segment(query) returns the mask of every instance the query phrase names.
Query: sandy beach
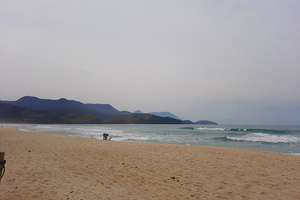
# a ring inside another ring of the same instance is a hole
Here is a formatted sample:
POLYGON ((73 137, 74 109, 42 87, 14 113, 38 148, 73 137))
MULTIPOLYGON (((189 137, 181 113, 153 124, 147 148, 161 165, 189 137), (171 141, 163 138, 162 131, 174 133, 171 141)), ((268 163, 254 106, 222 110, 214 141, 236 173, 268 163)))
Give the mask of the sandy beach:
POLYGON ((5 152, 6 170, 0 186, 0 200, 21 199, 106 199, 215 199, 300 199, 300 156, 263 151, 229 148, 182 145, 106 141, 53 134, 34 132, 25 132, 15 129, 0 127, 0 152, 5 152))

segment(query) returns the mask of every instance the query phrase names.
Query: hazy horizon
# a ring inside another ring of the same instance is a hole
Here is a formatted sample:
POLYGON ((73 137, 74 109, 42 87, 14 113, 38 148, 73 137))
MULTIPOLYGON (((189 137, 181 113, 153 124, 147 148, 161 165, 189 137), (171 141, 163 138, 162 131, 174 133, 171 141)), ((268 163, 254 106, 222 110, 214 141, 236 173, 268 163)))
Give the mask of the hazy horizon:
POLYGON ((61 1, 14 0, 1 2, 0 16, 0 99, 13 101, 25 96, 35 96, 42 99, 58 99, 63 98, 88 103, 110 104, 118 110, 150 112, 170 112, 181 118, 193 121, 204 120, 214 121, 220 124, 287 125, 300 125, 300 9, 300 1, 294 0, 280 1, 266 0, 224 1, 184 0, 142 1, 133 0, 125 1, 99 1, 93 0, 83 1, 71 0, 61 1))

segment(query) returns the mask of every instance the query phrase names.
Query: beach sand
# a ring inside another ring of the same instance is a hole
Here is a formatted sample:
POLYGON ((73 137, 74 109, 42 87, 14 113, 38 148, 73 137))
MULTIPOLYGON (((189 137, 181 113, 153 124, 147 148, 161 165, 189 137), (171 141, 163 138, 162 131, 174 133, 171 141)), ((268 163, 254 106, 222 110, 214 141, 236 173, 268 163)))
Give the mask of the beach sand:
POLYGON ((0 200, 13 199, 81 199, 85 200, 98 199, 200 199, 282 199, 286 200, 295 199, 300 199, 300 156, 287 154, 262 151, 231 148, 145 143, 107 141, 53 134, 34 132, 24 132, 16 129, 0 128, 0 151, 5 152, 6 170, 0 185, 0 200))

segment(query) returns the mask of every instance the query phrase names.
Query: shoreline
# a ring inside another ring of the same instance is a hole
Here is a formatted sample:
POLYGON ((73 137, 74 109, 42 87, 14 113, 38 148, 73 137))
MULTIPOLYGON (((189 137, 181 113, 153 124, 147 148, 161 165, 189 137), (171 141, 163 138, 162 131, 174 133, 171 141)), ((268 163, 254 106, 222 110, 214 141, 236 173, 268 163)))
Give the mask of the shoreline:
MULTIPOLYGON (((236 147, 230 147, 214 146, 204 145, 186 144, 179 144, 155 142, 151 142, 133 141, 113 141, 116 142, 126 142, 143 143, 158 144, 175 145, 185 145, 192 146, 209 147, 214 147, 229 148, 240 149, 253 150, 262 151, 271 152, 287 154, 292 155, 300 155, 300 153, 288 153, 282 152, 272 151, 257 149, 242 148, 236 147)), ((66 135, 64 136, 76 137, 88 139, 92 139, 101 140, 103 139, 95 138, 85 137, 83 136, 69 135, 61 133, 45 132, 43 132, 32 130, 19 129, 19 127, 5 127, 1 126, 1 121, 0 123, 0 129, 1 127, 3 128, 14 129, 26 132, 37 132, 49 134, 66 135)), ((71 124, 67 124, 65 125, 69 125, 71 124)), ((75 124, 73 125, 77 125, 79 124, 75 124)), ((110 125, 112 124, 107 124, 110 125)), ((14 124, 13 122, 12 124, 14 124)), ((31 125, 30 123, 29 125, 31 125)))
POLYGON ((152 126, 150 125, 133 124, 129 125, 117 124, 118 125, 107 124, 103 126, 79 124, 50 125, 42 124, 3 124, 4 127, 16 129, 24 131, 34 131, 57 134, 63 134, 71 136, 76 136, 85 138, 102 139, 102 133, 109 131, 110 136, 112 136, 114 141, 118 141, 150 143, 172 144, 191 145, 202 146, 223 147, 249 149, 276 152, 296 155, 300 155, 299 142, 300 127, 293 129, 286 127, 279 126, 279 129, 274 126, 242 126, 225 126, 221 127, 217 126, 206 126, 202 127, 197 125, 190 126, 174 125, 167 125, 160 127, 158 127, 163 125, 153 125, 155 130, 152 133, 152 126), (142 126, 143 130, 150 131, 149 134, 143 135, 138 126, 142 126), (160 130, 166 133, 161 134, 160 130), (205 134, 198 134, 198 132, 203 133, 205 134), (181 134, 177 134, 179 130, 181 134), (288 131, 289 135, 285 135, 288 131), (137 131, 138 134, 133 134, 137 131))
POLYGON ((6 171, 0 185, 0 199, 146 199, 242 199, 297 199, 300 195, 300 159, 299 155, 272 152, 267 151, 220 147, 150 143, 107 141, 49 133, 19 131, 21 130, 0 127, 0 151, 5 153, 6 171))

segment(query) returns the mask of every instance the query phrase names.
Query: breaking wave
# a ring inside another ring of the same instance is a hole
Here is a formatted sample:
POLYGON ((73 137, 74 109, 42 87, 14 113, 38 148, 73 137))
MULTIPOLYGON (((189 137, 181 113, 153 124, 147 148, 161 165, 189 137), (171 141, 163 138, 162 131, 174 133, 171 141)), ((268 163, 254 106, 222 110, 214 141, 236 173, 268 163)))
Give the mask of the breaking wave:
POLYGON ((199 130, 212 131, 224 131, 227 129, 223 128, 214 128, 204 127, 200 127, 196 129, 199 130))
POLYGON ((237 141, 244 141, 257 142, 276 143, 296 143, 300 142, 300 138, 298 137, 293 136, 289 135, 277 135, 261 133, 249 133, 249 134, 241 136, 242 137, 235 137, 225 136, 228 140, 237 141))
POLYGON ((194 130, 194 127, 180 127, 180 129, 183 129, 194 130))

